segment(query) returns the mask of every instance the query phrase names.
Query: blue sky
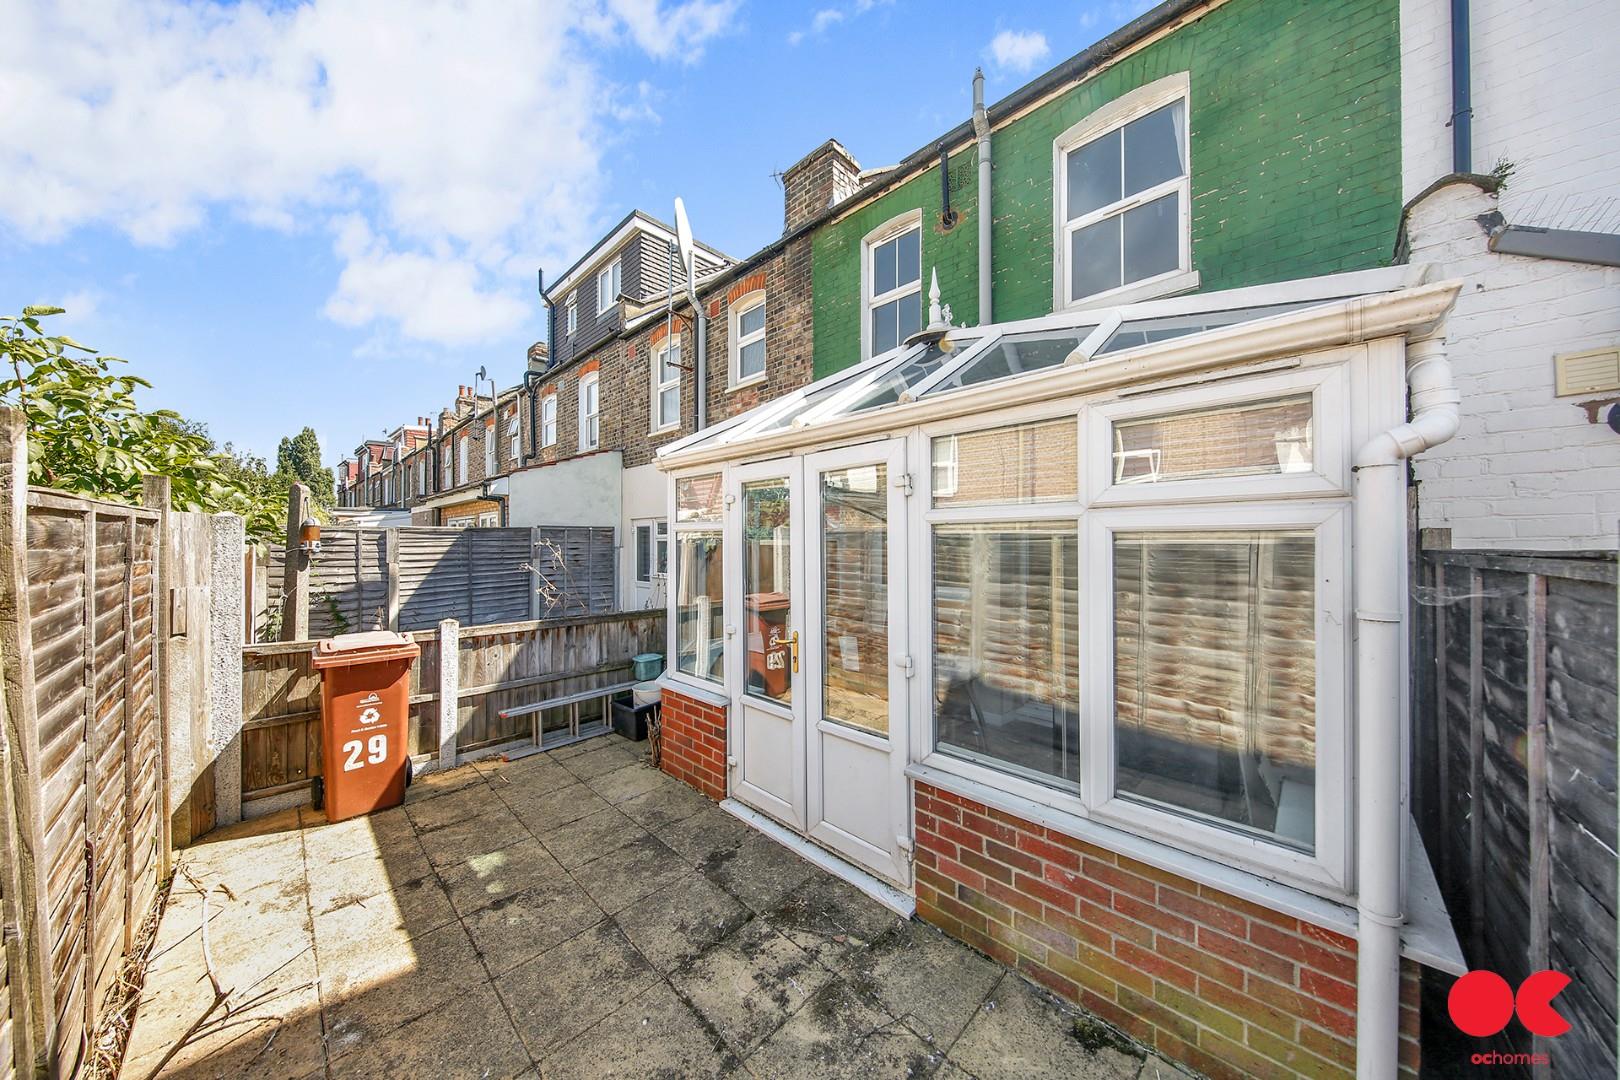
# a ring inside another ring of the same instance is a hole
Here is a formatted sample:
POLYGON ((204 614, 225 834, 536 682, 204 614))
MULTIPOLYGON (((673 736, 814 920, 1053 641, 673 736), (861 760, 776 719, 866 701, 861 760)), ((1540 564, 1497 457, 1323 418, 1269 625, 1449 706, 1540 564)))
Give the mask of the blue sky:
POLYGON ((782 203, 773 175, 831 136, 869 167, 896 161, 968 116, 973 67, 983 64, 992 101, 1146 9, 1146 0, 1056 4, 833 0, 804 4, 733 0, 503 0, 452 7, 376 0, 279 4, 0 1, 0 308, 55 302, 70 309, 57 328, 128 361, 155 385, 147 401, 206 422, 216 438, 271 457, 279 437, 313 425, 332 465, 364 438, 443 407, 482 364, 504 387, 519 380, 527 344, 544 336, 534 269, 556 274, 632 207, 668 220, 682 194, 700 239, 742 257, 780 234, 782 203))

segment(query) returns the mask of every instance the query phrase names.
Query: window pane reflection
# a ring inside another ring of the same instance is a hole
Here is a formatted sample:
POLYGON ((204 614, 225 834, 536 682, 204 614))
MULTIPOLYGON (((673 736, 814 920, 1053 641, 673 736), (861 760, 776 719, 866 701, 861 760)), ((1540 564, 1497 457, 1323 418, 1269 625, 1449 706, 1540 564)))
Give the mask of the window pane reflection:
POLYGON ((1313 404, 1310 394, 1293 398, 1142 419, 1114 425, 1113 474, 1115 484, 1140 484, 1217 477, 1306 472, 1313 468, 1312 430, 1313 404))
POLYGON ((744 618, 746 639, 745 682, 747 692, 787 704, 792 697, 789 635, 792 629, 790 568, 791 546, 789 488, 785 479, 745 483, 742 487, 743 512, 742 547, 744 582, 744 618))
POLYGON ((1023 424, 957 435, 937 437, 932 440, 932 491, 934 506, 1033 503, 1077 499, 1077 427, 1074 417, 1064 417, 1051 421, 1023 424))
POLYGON ((1307 851, 1314 850, 1315 771, 1315 549, 1310 533, 1257 532, 1193 534, 1117 534, 1114 541, 1115 635, 1115 786, 1120 796, 1205 819, 1307 851))
POLYGON ((882 465, 868 465, 822 473, 821 486, 824 595, 824 660, 823 681, 825 718, 886 736, 889 728, 888 679, 889 648, 888 629, 887 469, 882 465))
POLYGON ((937 750, 1070 789, 1078 789, 1078 621, 1077 538, 1073 523, 936 525, 932 537, 934 642, 933 665, 937 750))

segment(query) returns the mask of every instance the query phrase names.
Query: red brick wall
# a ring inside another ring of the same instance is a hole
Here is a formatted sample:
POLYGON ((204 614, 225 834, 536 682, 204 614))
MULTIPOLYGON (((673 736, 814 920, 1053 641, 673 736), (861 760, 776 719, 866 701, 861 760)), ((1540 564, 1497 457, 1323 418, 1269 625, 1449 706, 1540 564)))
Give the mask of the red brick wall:
POLYGON ((661 769, 684 782, 716 801, 726 798, 726 707, 706 703, 677 693, 666 686, 663 691, 661 709, 661 769))
MULTIPOLYGON (((1105 1019, 1170 1059, 1185 1063, 1217 1079, 1245 1077, 1354 1077, 1356 943, 1352 939, 1132 860, 926 784, 915 784, 917 910, 920 917, 1105 1019)), ((1402 1075, 1417 1075, 1418 981, 1416 965, 1404 963, 1402 984, 1402 1075)))

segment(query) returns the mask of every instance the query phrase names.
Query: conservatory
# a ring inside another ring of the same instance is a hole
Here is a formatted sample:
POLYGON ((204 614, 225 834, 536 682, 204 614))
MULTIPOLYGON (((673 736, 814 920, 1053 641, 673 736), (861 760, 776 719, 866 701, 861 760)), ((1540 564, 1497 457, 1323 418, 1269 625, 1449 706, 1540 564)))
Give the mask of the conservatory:
POLYGON ((919 847, 925 802, 946 793, 1053 831, 1361 938, 1363 960, 1393 971, 1406 894, 1405 458, 1451 435, 1457 411, 1439 328, 1458 283, 1425 283, 1422 267, 1396 267, 974 327, 933 326, 902 346, 664 448, 674 559, 665 701, 690 699, 724 716, 726 802, 799 835, 908 897, 952 874, 919 847))

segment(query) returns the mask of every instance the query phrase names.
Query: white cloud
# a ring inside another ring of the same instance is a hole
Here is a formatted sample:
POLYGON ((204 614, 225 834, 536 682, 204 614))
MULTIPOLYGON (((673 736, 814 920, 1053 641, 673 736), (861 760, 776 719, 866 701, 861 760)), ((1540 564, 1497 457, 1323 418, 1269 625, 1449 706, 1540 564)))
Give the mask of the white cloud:
POLYGON ((856 0, 845 7, 831 7, 819 9, 813 13, 808 28, 792 30, 787 36, 787 43, 792 46, 797 46, 808 37, 821 35, 830 28, 847 20, 859 17, 877 7, 890 5, 894 0, 856 0))
POLYGON ((326 311, 345 325, 392 323, 404 335, 442 342, 502 326, 509 330, 533 308, 527 283, 534 264, 570 261, 598 225, 601 155, 615 124, 653 119, 651 85, 619 85, 609 53, 629 46, 655 58, 690 62, 731 25, 738 0, 494 0, 456 4, 417 0, 322 0, 291 7, 264 0, 233 5, 38 0, 7 6, 9 26, 0 46, 0 225, 27 241, 51 241, 87 225, 110 225, 140 244, 169 245, 222 214, 263 227, 292 230, 334 222, 344 268, 326 311))
POLYGON ((997 67, 1019 73, 1028 73, 1049 56, 1050 49, 1044 34, 1037 31, 1023 31, 1001 30, 991 41, 988 50, 989 57, 997 67))

